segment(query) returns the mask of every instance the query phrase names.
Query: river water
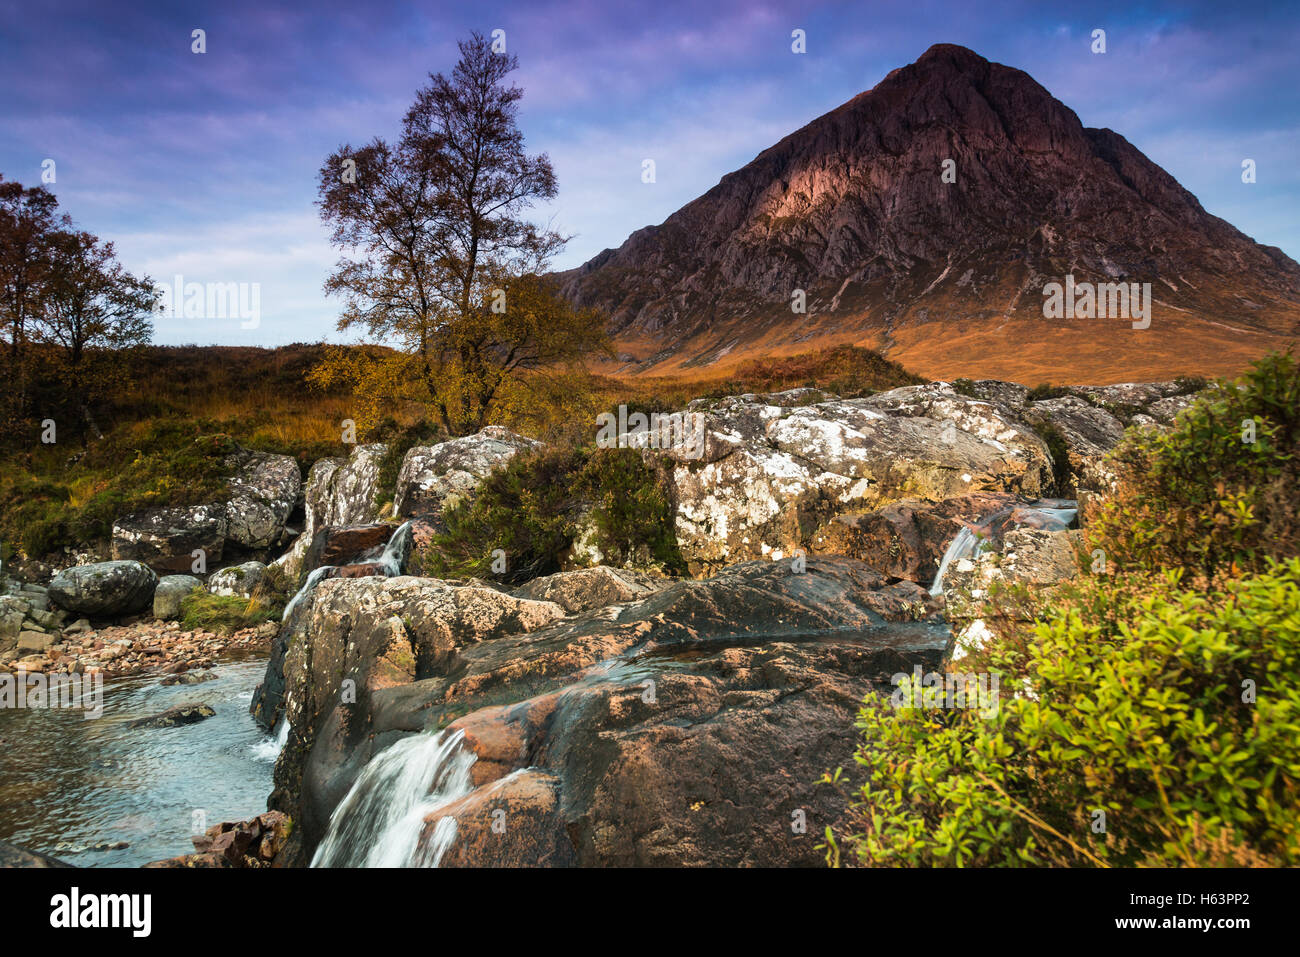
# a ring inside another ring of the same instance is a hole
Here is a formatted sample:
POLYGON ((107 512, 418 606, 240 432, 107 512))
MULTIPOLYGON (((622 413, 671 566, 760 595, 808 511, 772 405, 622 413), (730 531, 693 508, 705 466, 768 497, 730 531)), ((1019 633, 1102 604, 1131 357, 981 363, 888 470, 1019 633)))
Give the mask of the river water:
POLYGON ((85 867, 135 866, 193 851, 190 836, 222 821, 245 820, 266 810, 276 751, 248 712, 253 690, 265 674, 265 656, 218 662, 213 668, 217 680, 191 685, 161 686, 159 674, 105 681, 103 716, 87 719, 83 710, 50 708, 0 709, 0 839, 85 867), (217 714, 199 723, 171 728, 127 728, 128 722, 189 701, 209 704, 217 714), (124 842, 130 846, 117 850, 93 850, 93 844, 124 842))

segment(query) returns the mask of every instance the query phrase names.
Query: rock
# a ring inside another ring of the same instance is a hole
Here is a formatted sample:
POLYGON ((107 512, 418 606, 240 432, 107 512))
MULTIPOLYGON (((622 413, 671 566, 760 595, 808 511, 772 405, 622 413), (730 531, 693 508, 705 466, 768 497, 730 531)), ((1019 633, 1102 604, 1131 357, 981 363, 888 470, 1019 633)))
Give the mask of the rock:
POLYGON ((1176 417, 1196 400, 1198 396, 1194 394, 1184 394, 1182 395, 1172 395, 1151 402, 1145 409, 1146 414, 1160 424, 1171 425, 1176 417))
POLYGON ((158 714, 134 720, 129 723, 128 727, 133 728, 156 727, 173 727, 195 723, 217 714, 210 706, 202 703, 188 703, 176 706, 158 714))
POLYGON ((15 640, 22 630, 22 625, 32 605, 18 596, 6 595, 0 597, 0 647, 4 642, 15 640))
POLYGON ((307 500, 308 518, 306 533, 324 525, 341 526, 373 523, 378 516, 379 471, 388 446, 380 443, 357 446, 346 460, 333 469, 327 468, 318 473, 318 488, 309 491, 307 500))
POLYGON ((639 600, 670 584, 670 580, 627 570, 618 570, 604 566, 563 572, 533 580, 512 592, 516 597, 557 603, 569 614, 639 600))
POLYGON ((456 838, 439 863, 439 867, 563 867, 577 864, 577 855, 564 830, 560 807, 561 779, 553 774, 533 768, 514 772, 440 808, 426 819, 423 842, 428 843, 439 820, 451 817, 457 824, 456 838), (505 824, 504 832, 493 824, 505 824))
POLYGON ((913 499, 904 499, 869 513, 838 516, 814 534, 810 548, 816 553, 845 555, 860 559, 888 576, 926 584, 930 583, 949 544, 960 529, 1000 510, 1009 508, 1018 501, 1014 496, 991 493, 982 493, 928 503, 913 499))
POLYGON ((228 525, 227 538, 247 548, 263 548, 279 543, 287 520, 301 492, 301 475, 296 460, 290 456, 259 452, 242 453, 238 471, 230 480, 231 496, 225 507, 228 525))
POLYGON ((65 868, 74 866, 56 859, 6 842, 0 841, 0 868, 65 868))
POLYGON ((678 546, 694 574, 740 559, 783 556, 808 546, 809 533, 841 513, 871 510, 900 499, 939 501, 982 491, 1036 497, 1051 487, 1053 466, 1045 444, 1014 412, 993 402, 958 394, 945 382, 897 389, 863 399, 837 400, 790 408, 761 404, 744 395, 690 407, 704 416, 702 457, 692 460, 679 449, 645 452, 666 462, 677 508, 676 527, 678 546))
POLYGON ((40 652, 45 653, 54 642, 54 637, 46 633, 31 631, 22 631, 18 637, 16 647, 18 651, 40 652))
POLYGON ((201 579, 188 575, 169 575, 161 578, 156 586, 153 599, 153 617, 163 620, 175 620, 181 617, 181 606, 183 599, 194 591, 203 587, 201 579))
MULTIPOLYGON (((459 645, 508 633, 532 631, 564 616, 563 608, 553 603, 517 598, 486 586, 454 586, 440 580, 406 577, 327 578, 307 595, 274 642, 267 677, 254 696, 252 712, 268 730, 279 718, 287 692, 292 717, 299 714, 298 725, 307 726, 332 704, 330 682, 343 675, 369 668, 373 660, 383 659, 391 646, 409 640, 402 631, 394 632, 389 620, 397 614, 418 622, 425 667, 450 661, 459 645), (345 637, 337 628, 342 620, 355 621, 355 629, 345 637)), ((417 660, 398 655, 402 663, 393 666, 410 678, 416 673, 417 660)), ((359 683, 358 695, 367 694, 363 683, 359 683)))
POLYGON ((216 680, 217 676, 210 671, 198 672, 190 672, 186 671, 169 675, 161 680, 160 684, 165 686, 180 685, 191 685, 216 680))
MULTIPOLYGON (((984 629, 998 630, 997 613, 1003 608, 990 609, 988 600, 1009 585, 1027 586, 1039 589, 1069 581, 1080 574, 1076 552, 1080 532, 1060 528, 1040 528, 1021 525, 1008 527, 988 540, 988 548, 969 559, 950 565, 943 583, 946 616, 959 630, 977 619, 984 619, 984 629)), ((1012 608, 1018 616, 1021 610, 1020 604, 1012 603, 1012 608)), ((1027 620, 1017 616, 1016 621, 1027 620)))
POLYGON ((339 527, 329 526, 318 528, 303 559, 302 572, 308 572, 325 565, 342 565, 359 560, 378 558, 395 531, 395 526, 387 524, 369 524, 339 527))
POLYGON ((471 792, 425 818, 423 840, 448 816, 457 826, 444 865, 536 864, 706 866, 819 865, 818 837, 845 814, 844 793, 816 783, 827 768, 852 767, 854 715, 868 690, 888 688, 890 675, 918 664, 937 668, 950 634, 937 618, 916 621, 918 586, 890 592, 886 578, 855 559, 812 557, 801 574, 785 562, 756 561, 734 566, 705 581, 673 581, 646 598, 560 617, 564 609, 481 588, 402 578, 322 582, 310 606, 279 639, 260 698, 265 724, 288 699, 289 740, 277 766, 271 804, 299 822, 285 855, 309 859, 332 814, 370 758, 407 735, 443 729, 476 759, 470 770, 471 792), (505 809, 505 835, 491 831, 494 811, 505 809), (344 680, 355 686, 355 701, 339 694, 344 680), (791 830, 798 811, 807 832, 791 830))
POLYGON ((472 492, 482 479, 520 452, 540 448, 540 443, 498 426, 487 426, 475 435, 457 438, 432 446, 414 446, 405 455, 396 483, 394 502, 395 514, 404 517, 425 514, 436 514, 472 492))
POLYGON ((1040 585, 1055 584, 1075 578, 1079 572, 1075 544, 1078 536, 1062 531, 1021 527, 1006 533, 1003 541, 999 571, 1002 579, 1028 585, 1040 585))
POLYGON ((1024 408, 1029 398, 1029 389, 1021 384, 985 379, 968 383, 968 391, 976 397, 999 404, 1009 409, 1019 410, 1024 408))
POLYGON ((347 459, 333 458, 318 460, 309 471, 304 498, 305 526, 287 552, 271 564, 281 569, 291 583, 300 579, 303 573, 303 561, 317 531, 326 526, 348 526, 374 524, 378 518, 379 471, 388 446, 381 443, 356 446, 347 459))
POLYGON ((224 507, 213 505, 199 505, 191 507, 167 507, 132 513, 117 519, 112 530, 112 557, 116 560, 134 560, 142 562, 159 571, 190 572, 195 560, 193 552, 201 549, 207 562, 220 561, 227 533, 227 519, 224 507))
POLYGON ((89 565, 75 566, 59 572, 50 582, 49 593, 51 600, 60 607, 71 613, 100 619, 111 618, 140 611, 150 606, 158 577, 145 565, 137 561, 111 561, 89 565))
POLYGON ((266 577, 268 567, 258 561, 249 561, 236 566, 224 568, 214 573, 209 579, 206 586, 209 592, 216 595, 233 596, 249 598, 266 577))
POLYGON ((224 822, 208 829, 203 835, 192 838, 197 853, 145 864, 149 868, 266 867, 282 849, 292 829, 292 823, 283 813, 268 811, 248 821, 224 822))
POLYGON ((1106 455, 1119 443, 1124 431, 1124 424, 1109 412, 1073 395, 1033 403, 1032 416, 1051 424, 1064 440, 1071 480, 1068 486, 1060 490, 1063 494, 1076 495, 1079 489, 1100 489, 1110 480, 1104 462, 1106 455))

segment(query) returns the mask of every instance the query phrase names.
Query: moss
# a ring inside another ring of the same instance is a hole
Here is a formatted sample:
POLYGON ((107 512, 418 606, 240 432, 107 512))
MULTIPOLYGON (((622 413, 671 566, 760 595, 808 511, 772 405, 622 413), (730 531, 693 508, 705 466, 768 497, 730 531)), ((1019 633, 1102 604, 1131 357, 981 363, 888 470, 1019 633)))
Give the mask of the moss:
POLYGON ((491 577, 515 584, 561 570, 564 558, 588 521, 595 531, 593 543, 611 564, 655 565, 671 572, 682 572, 686 566, 677 549, 671 498, 665 479, 634 450, 564 447, 518 456, 484 480, 473 499, 460 502, 444 514, 447 530, 435 538, 422 557, 424 573, 444 577, 491 577), (507 570, 500 574, 493 569, 494 552, 503 553, 507 570))
POLYGON ((182 626, 185 630, 227 633, 255 626, 269 620, 276 620, 282 610, 282 606, 256 594, 250 598, 216 595, 197 588, 181 601, 182 626))

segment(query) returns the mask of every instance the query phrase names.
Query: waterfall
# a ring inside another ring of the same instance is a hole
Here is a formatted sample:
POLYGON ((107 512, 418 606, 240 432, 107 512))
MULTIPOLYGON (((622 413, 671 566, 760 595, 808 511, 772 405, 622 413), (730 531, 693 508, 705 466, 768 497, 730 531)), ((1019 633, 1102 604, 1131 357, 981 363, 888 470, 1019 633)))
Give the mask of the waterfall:
POLYGON ((377 561, 385 577, 395 577, 401 574, 402 567, 409 553, 413 538, 410 521, 399 526, 390 538, 381 555, 377 561))
MULTIPOLYGON (((378 573, 384 577, 395 577, 400 575, 413 541, 410 521, 404 523, 394 531, 376 562, 379 569, 378 573)), ((337 566, 325 565, 312 571, 300 589, 287 604, 282 615, 282 622, 288 620, 292 612, 306 595, 310 593, 321 580, 330 576, 337 566)))
POLYGON ((292 612, 303 598, 315 587, 317 583, 334 570, 336 566, 321 566, 310 573, 303 585, 286 606, 282 615, 282 622, 288 620, 292 612))
POLYGON ((1002 509, 980 520, 977 531, 970 527, 963 527, 949 545, 944 554, 930 590, 931 595, 942 595, 944 577, 951 564, 966 558, 972 558, 981 552, 993 547, 993 539, 1001 541, 1003 533, 1009 527, 1029 527, 1063 531, 1075 522, 1077 515, 1077 501, 1064 499, 1041 499, 1028 505, 1002 509))
POLYGON ((436 867, 456 836, 455 818, 445 817, 435 823, 430 841, 420 846, 425 817, 438 807, 471 792, 470 769, 477 756, 461 746, 463 731, 423 733, 401 739, 370 760, 331 817, 327 833, 312 859, 312 867, 436 867))
POLYGON ((950 544, 944 554, 930 590, 930 595, 940 595, 943 591, 943 579, 950 564, 973 556, 988 546, 987 539, 982 535, 964 526, 950 544))
POLYGON ((286 715, 282 715, 272 735, 252 747, 252 754, 256 759, 266 761, 275 762, 286 745, 290 726, 286 715))

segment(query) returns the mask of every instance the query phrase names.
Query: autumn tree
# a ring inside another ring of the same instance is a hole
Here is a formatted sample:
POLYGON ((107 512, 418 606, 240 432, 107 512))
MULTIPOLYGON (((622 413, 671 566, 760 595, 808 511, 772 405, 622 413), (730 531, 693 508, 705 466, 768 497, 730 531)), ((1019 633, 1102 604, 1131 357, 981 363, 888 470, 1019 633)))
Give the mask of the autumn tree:
POLYGON ((124 349, 149 342, 152 334, 151 316, 158 295, 148 277, 139 278, 126 271, 116 258, 113 245, 83 231, 57 230, 47 238, 48 275, 39 306, 37 334, 50 349, 54 374, 48 379, 58 383, 57 394, 44 397, 50 405, 71 411, 77 434, 84 442, 87 429, 99 434, 93 410, 110 399, 113 388, 122 381, 121 353, 124 349))
POLYGON ((25 353, 31 334, 31 326, 48 277, 48 241, 56 228, 68 219, 57 217, 57 198, 42 187, 25 188, 20 183, 4 180, 0 175, 0 326, 6 331, 6 400, 2 407, 9 411, 5 418, 14 424, 26 413, 28 401, 28 357, 25 353))
POLYGON ((551 229, 539 227, 524 217, 531 205, 556 196, 556 179, 547 155, 527 155, 516 117, 522 90, 505 82, 518 60, 493 50, 489 41, 477 33, 459 44, 460 58, 451 75, 433 74, 404 118, 400 138, 393 144, 377 138, 363 147, 343 146, 326 159, 319 172, 319 206, 335 246, 346 251, 324 288, 344 301, 339 330, 360 330, 373 342, 394 347, 397 353, 339 350, 313 377, 322 384, 350 380, 360 401, 362 424, 373 424, 386 408, 409 399, 430 405, 447 431, 461 435, 481 428, 508 384, 517 383, 521 372, 571 362, 595 348, 608 348, 601 318, 592 311, 573 309, 542 274, 567 239, 551 229))

